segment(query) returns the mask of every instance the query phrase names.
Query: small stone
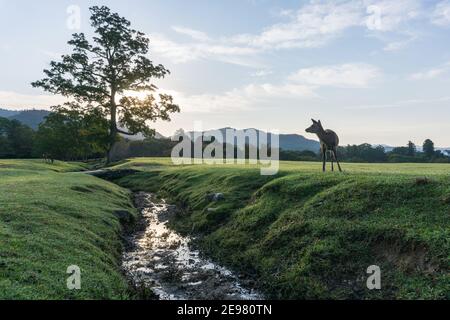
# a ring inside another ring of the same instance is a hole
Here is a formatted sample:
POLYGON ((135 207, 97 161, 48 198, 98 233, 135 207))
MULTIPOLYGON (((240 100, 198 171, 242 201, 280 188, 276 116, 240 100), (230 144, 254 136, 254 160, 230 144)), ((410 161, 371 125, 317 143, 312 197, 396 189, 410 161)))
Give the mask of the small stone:
POLYGON ((210 201, 217 202, 225 199, 225 197, 223 193, 211 193, 206 196, 206 198, 210 201))

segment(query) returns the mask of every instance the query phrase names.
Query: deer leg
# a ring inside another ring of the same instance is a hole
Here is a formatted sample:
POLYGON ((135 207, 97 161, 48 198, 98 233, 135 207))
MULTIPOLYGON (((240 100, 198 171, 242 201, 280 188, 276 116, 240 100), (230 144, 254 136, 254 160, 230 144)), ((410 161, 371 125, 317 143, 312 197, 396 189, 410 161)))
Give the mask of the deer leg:
POLYGON ((333 154, 337 164, 340 172, 342 172, 342 171, 339 161, 338 162, 337 151, 335 150, 333 150, 333 154))
POLYGON ((323 165, 323 172, 326 172, 326 150, 324 150, 322 151, 323 165))
POLYGON ((331 151, 332 153, 330 159, 331 157, 331 164, 332 172, 334 172, 334 162, 333 151, 331 151))

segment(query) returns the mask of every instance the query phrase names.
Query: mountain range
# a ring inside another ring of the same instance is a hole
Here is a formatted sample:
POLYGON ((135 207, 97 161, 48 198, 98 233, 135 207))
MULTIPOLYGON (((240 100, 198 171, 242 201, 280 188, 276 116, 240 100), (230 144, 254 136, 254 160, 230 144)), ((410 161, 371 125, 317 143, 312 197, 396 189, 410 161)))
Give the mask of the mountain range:
MULTIPOLYGON (((275 137, 278 136, 279 140, 279 144, 280 148, 284 150, 299 151, 311 151, 318 152, 320 148, 320 144, 318 141, 305 138, 304 136, 297 134, 272 134, 268 135, 268 133, 264 131, 252 128, 239 130, 239 129, 232 128, 225 128, 217 129, 222 133, 222 137, 226 137, 226 130, 233 130, 235 134, 242 134, 250 130, 255 130, 258 137, 263 136, 268 137, 269 143, 271 140, 271 136, 275 137)), ((214 130, 209 130, 201 133, 197 132, 191 132, 185 133, 193 139, 194 135, 199 136, 211 136, 213 131, 214 130)), ((233 143, 233 141, 224 141, 219 136, 217 140, 220 143, 228 142, 226 143, 233 143)), ((252 144, 259 144, 259 139, 258 141, 252 144)), ((248 139, 246 142, 249 143, 248 139)))
POLYGON ((21 111, 14 111, 5 109, 1 109, 0 107, 0 117, 7 118, 8 118, 15 115, 19 113, 21 111))

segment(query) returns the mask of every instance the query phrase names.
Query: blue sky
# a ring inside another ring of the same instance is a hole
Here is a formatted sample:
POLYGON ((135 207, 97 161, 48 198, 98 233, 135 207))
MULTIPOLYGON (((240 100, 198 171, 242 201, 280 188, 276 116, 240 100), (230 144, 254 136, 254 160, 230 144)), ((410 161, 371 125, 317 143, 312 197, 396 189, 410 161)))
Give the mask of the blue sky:
POLYGON ((172 123, 155 123, 157 130, 164 134, 171 134, 178 128, 192 129, 194 121, 202 121, 204 130, 227 126, 240 128, 255 127, 260 129, 302 134, 312 118, 321 119, 325 126, 338 132, 343 144, 369 142, 404 146, 410 139, 419 145, 428 137, 440 146, 450 146, 450 40, 450 1, 419 1, 413 0, 383 1, 368 0, 352 1, 193 0, 111 1, 50 1, 0 0, 0 107, 20 108, 33 107, 43 108, 60 102, 62 98, 52 97, 28 84, 42 77, 42 70, 51 60, 68 51, 66 43, 73 32, 90 32, 88 6, 105 5, 129 19, 135 28, 149 35, 151 42, 151 59, 169 68, 172 73, 166 80, 156 82, 162 91, 173 94, 183 113, 174 116, 172 123), (74 5, 80 9, 81 23, 79 31, 69 28, 67 22, 71 16, 67 9, 74 5))

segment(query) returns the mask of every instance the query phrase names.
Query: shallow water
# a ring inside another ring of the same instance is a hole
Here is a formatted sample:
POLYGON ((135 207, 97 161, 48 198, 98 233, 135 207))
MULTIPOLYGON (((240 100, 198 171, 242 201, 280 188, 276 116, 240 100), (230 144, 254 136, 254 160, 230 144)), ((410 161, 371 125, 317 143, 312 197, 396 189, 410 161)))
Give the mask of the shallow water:
POLYGON ((216 264, 209 260, 202 257, 199 251, 192 249, 190 245, 191 239, 182 236, 168 227, 168 220, 177 213, 177 208, 168 204, 162 200, 157 200, 154 195, 142 192, 135 195, 135 202, 142 215, 139 230, 129 238, 129 245, 123 256, 123 268, 135 287, 150 289, 160 300, 196 300, 205 299, 228 300, 258 300, 264 298, 260 294, 244 285, 245 280, 241 279, 229 270, 216 264))

